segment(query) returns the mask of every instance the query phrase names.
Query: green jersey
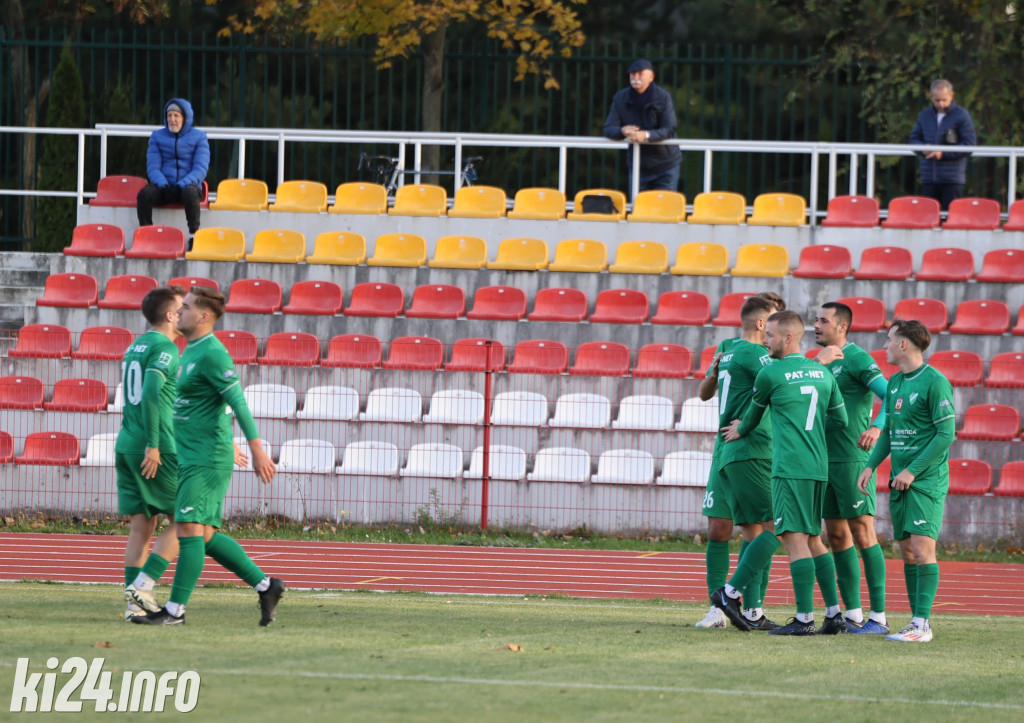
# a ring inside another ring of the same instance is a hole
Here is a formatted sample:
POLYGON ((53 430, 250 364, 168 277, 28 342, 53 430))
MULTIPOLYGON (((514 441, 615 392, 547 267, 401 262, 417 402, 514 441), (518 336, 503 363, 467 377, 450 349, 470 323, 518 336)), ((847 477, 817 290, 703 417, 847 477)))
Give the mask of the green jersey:
MULTIPOLYGON (((772 361, 765 346, 741 339, 732 340, 719 361, 719 384, 718 391, 720 428, 731 424, 733 420, 741 418, 749 405, 753 394, 755 377, 762 368, 770 365, 772 361)), ((717 447, 720 464, 724 466, 732 462, 754 459, 771 459, 771 436, 772 430, 770 418, 765 415, 753 431, 737 440, 717 447)))
POLYGON ((834 376, 845 404, 848 420, 847 427, 828 429, 826 436, 829 462, 863 462, 867 459, 869 452, 858 447, 858 437, 871 425, 871 416, 875 395, 870 387, 878 381, 885 382, 878 365, 870 355, 854 343, 847 342, 842 348, 843 356, 826 367, 834 376))
POLYGON ((793 353, 761 370, 755 379, 752 401, 742 419, 739 429, 741 437, 751 433, 757 426, 767 408, 771 406, 772 434, 772 478, 828 481, 828 459, 826 443, 826 426, 846 426, 847 418, 843 401, 833 375, 820 365, 798 353, 793 353))
POLYGON ((163 453, 176 453, 172 410, 176 392, 176 380, 179 364, 178 348, 167 336, 157 330, 150 330, 135 340, 126 350, 122 363, 122 389, 124 401, 121 426, 114 451, 127 454, 143 453, 147 447, 159 449, 163 453))

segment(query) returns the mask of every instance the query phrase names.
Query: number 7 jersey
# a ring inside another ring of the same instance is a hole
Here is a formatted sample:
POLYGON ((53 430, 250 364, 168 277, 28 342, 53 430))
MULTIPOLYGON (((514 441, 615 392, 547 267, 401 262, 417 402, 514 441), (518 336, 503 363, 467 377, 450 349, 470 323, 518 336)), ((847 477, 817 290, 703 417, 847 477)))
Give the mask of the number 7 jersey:
POLYGON ((179 354, 176 345, 161 332, 150 330, 133 341, 126 351, 122 363, 122 388, 124 400, 121 428, 114 451, 122 453, 141 453, 155 441, 158 449, 163 453, 176 453, 173 419, 173 404, 176 394, 176 381, 179 362, 179 354), (159 374, 163 379, 157 400, 146 400, 142 391, 148 374, 159 374), (149 430, 147 423, 147 402, 153 402, 157 405, 156 430, 149 430))

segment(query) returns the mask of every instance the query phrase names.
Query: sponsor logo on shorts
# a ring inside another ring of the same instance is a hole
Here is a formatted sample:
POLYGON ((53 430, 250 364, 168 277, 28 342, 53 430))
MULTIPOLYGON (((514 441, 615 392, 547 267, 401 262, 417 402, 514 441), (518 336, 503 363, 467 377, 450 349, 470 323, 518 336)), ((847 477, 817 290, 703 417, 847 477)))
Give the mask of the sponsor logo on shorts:
POLYGON ((178 514, 186 514, 192 511, 194 511, 195 507, 190 506, 180 509, 178 514))
POLYGON ((913 523, 915 526, 919 526, 924 524, 928 521, 924 519, 920 519, 922 520, 914 520, 913 523))
POLYGON ((781 517, 775 519, 775 525, 780 525, 782 522, 783 518, 781 517))
POLYGON ((851 506, 855 509, 856 509, 863 504, 864 504, 864 500, 859 500, 861 501, 858 501, 851 506))

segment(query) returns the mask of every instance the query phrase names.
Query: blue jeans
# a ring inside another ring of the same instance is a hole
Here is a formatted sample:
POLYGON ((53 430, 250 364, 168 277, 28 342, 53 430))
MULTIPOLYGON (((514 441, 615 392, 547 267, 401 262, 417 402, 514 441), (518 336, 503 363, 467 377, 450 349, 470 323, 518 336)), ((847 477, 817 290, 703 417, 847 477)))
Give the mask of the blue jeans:
POLYGON ((664 190, 677 191, 680 174, 680 166, 676 165, 669 169, 660 173, 647 175, 641 174, 639 178, 639 191, 654 190, 664 190))

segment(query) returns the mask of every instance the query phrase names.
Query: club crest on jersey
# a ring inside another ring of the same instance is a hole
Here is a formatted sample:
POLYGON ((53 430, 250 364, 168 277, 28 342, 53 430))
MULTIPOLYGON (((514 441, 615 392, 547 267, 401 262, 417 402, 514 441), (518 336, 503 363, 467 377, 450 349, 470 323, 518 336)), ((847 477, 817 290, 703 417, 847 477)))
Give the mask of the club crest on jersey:
POLYGON ((896 410, 900 410, 902 408, 903 402, 903 398, 901 397, 896 399, 894 406, 895 411, 896 410))
POLYGON ((835 377, 838 377, 842 371, 843 367, 841 365, 837 366, 832 366, 831 368, 832 372, 835 377))
POLYGON ((234 377, 234 370, 229 369, 229 370, 224 371, 222 375, 224 379, 229 379, 233 377, 234 377))
POLYGON ((915 402, 919 395, 916 391, 909 396, 909 398, 908 403, 912 405, 915 402))

